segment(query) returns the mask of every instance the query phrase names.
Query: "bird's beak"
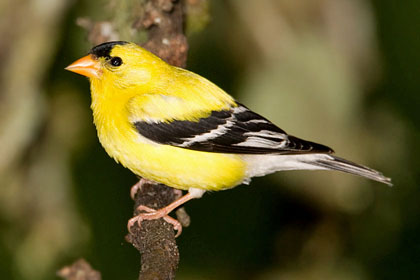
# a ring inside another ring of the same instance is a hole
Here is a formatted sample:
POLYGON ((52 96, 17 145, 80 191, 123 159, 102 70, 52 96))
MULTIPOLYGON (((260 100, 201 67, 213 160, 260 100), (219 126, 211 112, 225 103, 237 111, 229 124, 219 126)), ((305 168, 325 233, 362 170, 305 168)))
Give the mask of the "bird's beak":
POLYGON ((92 54, 86 56, 79 59, 68 66, 64 69, 92 78, 99 78, 101 75, 100 63, 92 54))

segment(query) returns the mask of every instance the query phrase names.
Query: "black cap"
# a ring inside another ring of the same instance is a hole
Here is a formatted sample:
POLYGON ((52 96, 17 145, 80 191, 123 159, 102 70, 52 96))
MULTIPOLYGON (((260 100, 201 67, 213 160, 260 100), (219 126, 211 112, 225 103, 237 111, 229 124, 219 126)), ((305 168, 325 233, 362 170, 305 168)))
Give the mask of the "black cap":
POLYGON ((97 57, 101 57, 110 58, 110 53, 114 46, 117 45, 124 45, 129 43, 125 41, 112 41, 110 42, 106 42, 98 45, 92 48, 89 52, 89 54, 91 54, 97 57))

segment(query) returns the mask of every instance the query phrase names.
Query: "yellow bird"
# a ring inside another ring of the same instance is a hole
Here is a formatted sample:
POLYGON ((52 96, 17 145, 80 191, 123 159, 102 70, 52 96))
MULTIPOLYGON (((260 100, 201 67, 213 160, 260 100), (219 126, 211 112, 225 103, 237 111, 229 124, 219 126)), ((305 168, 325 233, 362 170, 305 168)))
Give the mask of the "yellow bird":
POLYGON ((208 190, 213 191, 228 189, 244 183, 249 183, 251 178, 285 170, 337 170, 361 176, 390 185, 392 181, 377 171, 332 155, 333 150, 326 146, 291 136, 268 120, 239 103, 212 82, 192 72, 169 65, 159 58, 136 44, 122 41, 115 41, 101 44, 93 48, 88 55, 67 66, 67 70, 89 77, 91 89, 93 115, 100 142, 110 156, 137 175, 145 179, 161 183, 177 189, 189 191, 186 195, 164 208, 157 210, 142 206, 138 209, 147 211, 129 220, 129 229, 134 223, 152 219, 163 218, 175 225, 179 235, 181 229, 179 223, 168 216, 169 212, 190 199, 199 198, 208 190))

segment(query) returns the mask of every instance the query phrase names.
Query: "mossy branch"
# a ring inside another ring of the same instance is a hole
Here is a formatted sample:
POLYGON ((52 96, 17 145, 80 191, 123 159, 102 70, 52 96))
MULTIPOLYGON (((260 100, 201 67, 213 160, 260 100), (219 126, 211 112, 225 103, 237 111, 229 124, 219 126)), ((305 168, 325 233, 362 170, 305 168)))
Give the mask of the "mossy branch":
MULTIPOLYGON (((108 8, 116 9, 113 18, 107 21, 94 22, 87 18, 78 19, 77 23, 88 30, 88 39, 93 45, 112 40, 120 40, 135 41, 171 64, 180 67, 185 67, 187 55, 188 46, 184 31, 183 1, 171 0, 148 0, 146 1, 128 1, 122 6, 110 1, 108 8), (147 41, 143 43, 139 41, 145 31, 147 35, 147 41)), ((141 227, 136 226, 132 228, 132 233, 126 236, 127 241, 140 251, 141 261, 139 279, 174 279, 179 260, 179 252, 176 244, 174 231, 172 226, 166 223, 163 219, 148 221, 143 221, 141 227)), ((157 209, 166 206, 177 198, 177 192, 173 189, 161 184, 144 184, 135 197, 135 210, 139 204, 157 209)))

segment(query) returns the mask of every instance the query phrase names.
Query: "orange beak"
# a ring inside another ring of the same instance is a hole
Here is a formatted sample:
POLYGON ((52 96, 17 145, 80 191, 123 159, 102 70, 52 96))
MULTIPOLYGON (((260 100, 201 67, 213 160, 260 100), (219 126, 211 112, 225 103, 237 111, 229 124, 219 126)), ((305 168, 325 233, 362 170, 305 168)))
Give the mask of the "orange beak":
POLYGON ((92 78, 99 78, 101 75, 100 63, 99 62, 94 56, 90 54, 77 60, 65 68, 66 70, 70 71, 92 78))

